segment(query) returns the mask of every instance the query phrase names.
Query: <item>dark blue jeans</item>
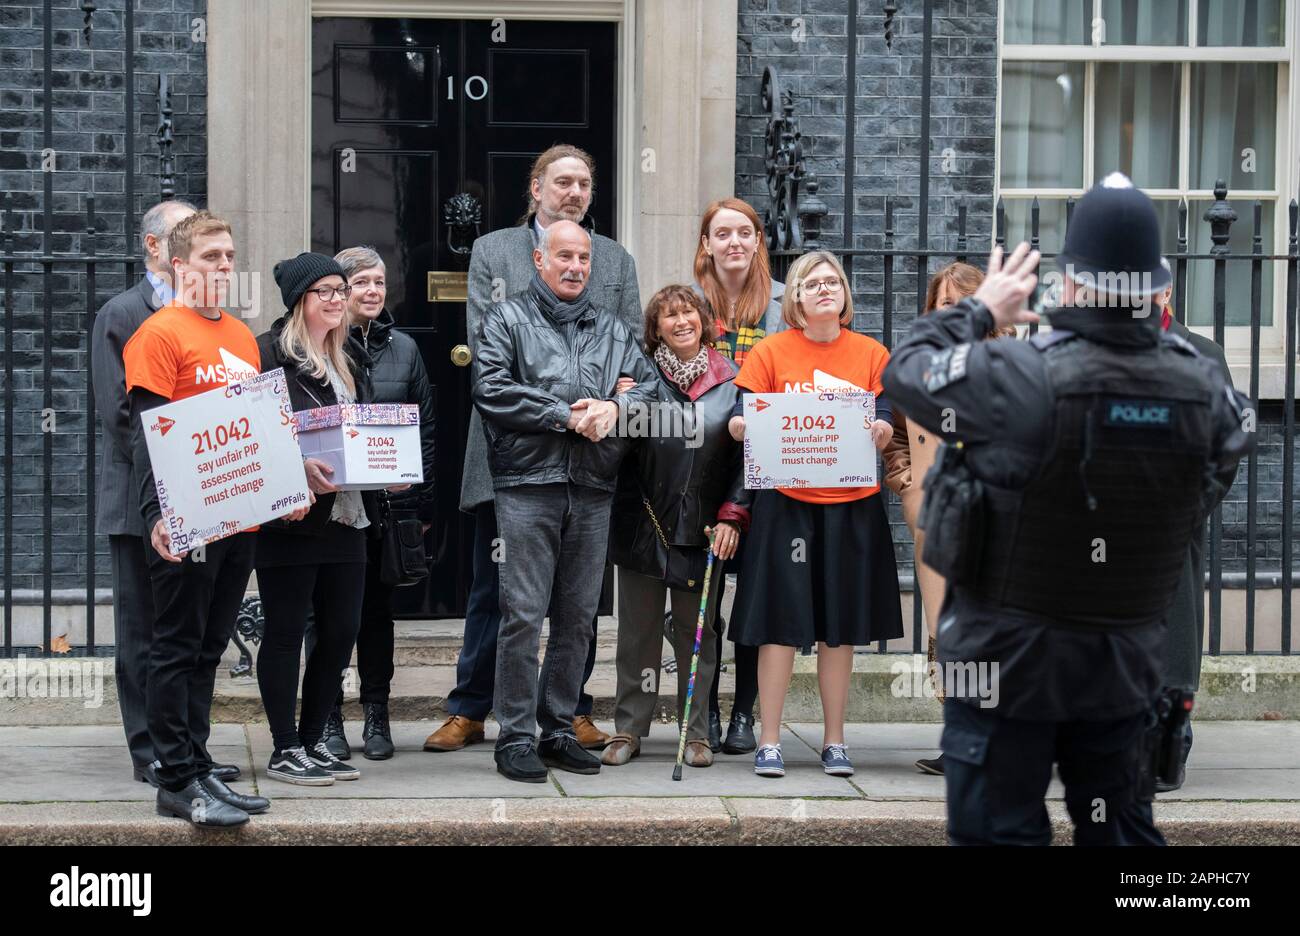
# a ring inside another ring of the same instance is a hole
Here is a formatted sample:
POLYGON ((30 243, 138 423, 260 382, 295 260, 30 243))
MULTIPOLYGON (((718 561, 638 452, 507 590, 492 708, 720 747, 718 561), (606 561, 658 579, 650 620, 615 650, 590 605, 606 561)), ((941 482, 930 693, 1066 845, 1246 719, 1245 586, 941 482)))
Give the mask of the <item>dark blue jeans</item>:
POLYGON ((942 742, 950 843, 956 845, 1000 844, 1019 845, 1049 845, 1052 832, 1044 800, 1055 762, 1065 789, 1066 806, 1074 826, 1075 845, 1165 845, 1163 837, 1154 826, 1151 803, 1139 798, 1139 764, 1146 713, 1105 721, 1034 722, 1001 717, 988 710, 949 698, 945 702, 942 742))
MULTIPOLYGON (((501 616, 499 601, 499 563, 493 561, 493 544, 498 534, 494 502, 488 502, 475 509, 475 530, 472 567, 472 582, 467 602, 463 645, 458 658, 456 686, 448 696, 447 712, 482 722, 492 710, 495 681, 497 640, 501 616)), ((585 684, 593 672, 596 655, 595 621, 583 675, 583 686, 575 716, 589 716, 593 709, 593 697, 585 691, 585 684)))

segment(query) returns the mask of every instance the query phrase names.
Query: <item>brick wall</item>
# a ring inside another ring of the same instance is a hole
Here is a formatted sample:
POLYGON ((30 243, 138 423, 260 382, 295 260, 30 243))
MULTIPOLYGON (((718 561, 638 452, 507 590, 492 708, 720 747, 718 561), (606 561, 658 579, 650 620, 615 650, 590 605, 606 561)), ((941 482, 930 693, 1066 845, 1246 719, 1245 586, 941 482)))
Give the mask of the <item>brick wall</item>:
MULTIPOLYGON (((736 193, 762 212, 769 202, 764 164, 766 119, 759 90, 765 66, 775 65, 786 88, 792 90, 808 168, 818 174, 820 194, 830 209, 822 228, 822 244, 833 250, 844 249, 846 96, 847 4, 844 0, 740 0, 738 20, 736 193)), ((929 249, 957 251, 957 204, 966 204, 968 245, 975 262, 991 242, 996 134, 997 55, 997 0, 934 0, 929 158, 929 249)), ((883 5, 862 0, 857 25, 855 123, 852 180, 855 249, 883 247, 885 198, 893 201, 895 246, 901 250, 917 247, 921 141, 922 8, 920 0, 903 0, 894 19, 892 49, 885 46, 883 5)), ((1257 564, 1261 572, 1281 569, 1281 405, 1267 402, 1260 407, 1257 564)), ((861 256, 852 262, 856 330, 883 337, 882 258, 861 256)), ((1244 464, 1224 506, 1223 568, 1243 573, 1246 565, 1247 471, 1244 464)), ((916 261, 899 258, 894 264, 893 341, 905 338, 917 307, 916 261)), ((901 573, 912 573, 912 543, 895 496, 889 495, 889 511, 901 573)), ((938 269, 947 259, 930 258, 928 270, 938 269)), ((1300 529, 1300 499, 1295 498, 1296 529, 1300 529)))
MULTIPOLYGON (((95 195, 97 253, 139 255, 139 217, 159 199, 158 86, 160 72, 168 74, 172 92, 175 195, 203 205, 206 191, 206 46, 192 41, 193 20, 206 14, 206 0, 135 0, 134 127, 126 125, 124 0, 98 2, 89 43, 83 33, 84 16, 76 0, 55 0, 53 7, 53 204, 54 234, 47 246, 58 254, 84 250, 86 197, 95 195), (126 133, 134 134, 134 204, 126 205, 126 133), (125 211, 133 212, 131 243, 125 241, 125 211)), ((15 390, 14 539, 14 588, 41 588, 45 535, 53 537, 53 588, 84 588, 87 558, 85 511, 87 485, 96 482, 99 469, 86 473, 86 287, 83 265, 57 265, 51 283, 53 340, 52 344, 54 528, 44 530, 43 510, 44 288, 39 268, 20 264, 15 271, 13 335, 15 358, 11 379, 15 390)), ((0 8, 0 193, 9 193, 14 212, 14 247, 19 252, 42 251, 44 117, 44 5, 26 0, 6 0, 0 8)), ((128 283, 121 265, 98 269, 94 308, 128 283)), ((106 540, 96 538, 96 567, 100 588, 109 586, 106 540)))

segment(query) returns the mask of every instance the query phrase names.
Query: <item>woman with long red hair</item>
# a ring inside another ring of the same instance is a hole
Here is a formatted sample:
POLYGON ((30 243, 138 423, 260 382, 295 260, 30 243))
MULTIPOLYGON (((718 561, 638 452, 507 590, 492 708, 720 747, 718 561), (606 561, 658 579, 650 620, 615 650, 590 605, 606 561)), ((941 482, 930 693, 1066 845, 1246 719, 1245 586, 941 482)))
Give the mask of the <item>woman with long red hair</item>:
MULTIPOLYGON (((695 282, 692 288, 706 299, 716 337, 712 348, 741 366, 752 348, 765 337, 785 329, 780 306, 785 287, 773 279, 762 225, 756 211, 742 199, 728 198, 713 201, 703 213, 694 265, 695 282)), ((757 647, 736 645, 734 698, 725 743, 722 739, 719 697, 720 667, 716 668, 710 694, 709 735, 711 750, 734 754, 751 753, 756 747, 753 710, 757 697, 757 647)), ((718 627, 716 660, 721 660, 723 645, 723 626, 718 627)), ((728 562, 728 573, 739 569, 739 557, 728 562)))

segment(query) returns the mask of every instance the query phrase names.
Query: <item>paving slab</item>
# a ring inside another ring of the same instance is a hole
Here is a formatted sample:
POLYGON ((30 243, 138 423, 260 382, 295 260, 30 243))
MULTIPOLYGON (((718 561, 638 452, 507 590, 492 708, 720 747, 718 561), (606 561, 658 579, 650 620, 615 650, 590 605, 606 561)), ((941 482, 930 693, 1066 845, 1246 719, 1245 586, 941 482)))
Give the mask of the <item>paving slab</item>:
MULTIPOLYGON (((152 787, 134 779, 130 760, 124 742, 119 749, 103 746, 83 747, 57 746, 7 747, 0 759, 0 802, 56 802, 120 800, 153 802, 156 795, 152 787)), ((249 775, 250 764, 246 747, 212 745, 208 750, 219 762, 239 764, 246 779, 249 775)))

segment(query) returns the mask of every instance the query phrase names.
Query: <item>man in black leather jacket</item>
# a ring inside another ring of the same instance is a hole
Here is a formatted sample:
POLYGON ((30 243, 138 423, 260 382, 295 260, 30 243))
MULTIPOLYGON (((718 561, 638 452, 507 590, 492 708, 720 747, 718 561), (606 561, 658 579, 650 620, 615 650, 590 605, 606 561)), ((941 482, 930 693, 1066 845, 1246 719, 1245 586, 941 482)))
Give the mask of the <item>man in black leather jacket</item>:
POLYGON ((625 324, 594 305, 586 287, 590 272, 591 238, 578 224, 559 220, 544 230, 533 256, 537 272, 527 290, 491 307, 483 321, 473 368, 472 399, 482 417, 488 450, 500 542, 493 558, 500 563, 502 620, 499 629, 494 708, 500 727, 495 756, 498 770, 510 779, 544 783, 547 765, 579 773, 597 773, 601 762, 578 745, 572 725, 606 557, 611 502, 626 441, 608 437, 623 407, 653 400, 656 374, 625 324), (551 613, 547 651, 539 679, 537 661, 541 627, 549 605, 551 613), (621 395, 615 392, 621 376, 631 377, 638 385, 621 395), (541 726, 541 744, 536 746, 536 726, 541 726))

